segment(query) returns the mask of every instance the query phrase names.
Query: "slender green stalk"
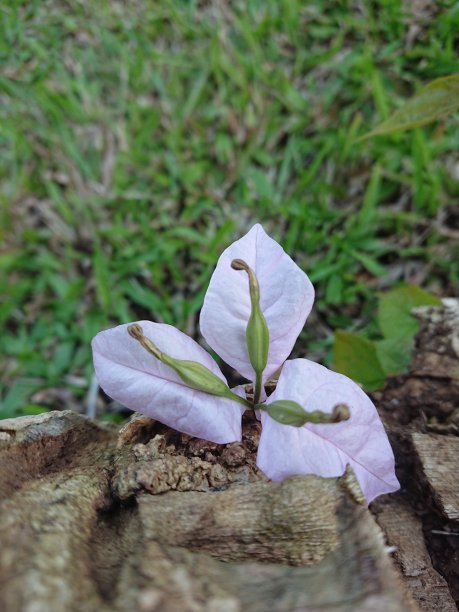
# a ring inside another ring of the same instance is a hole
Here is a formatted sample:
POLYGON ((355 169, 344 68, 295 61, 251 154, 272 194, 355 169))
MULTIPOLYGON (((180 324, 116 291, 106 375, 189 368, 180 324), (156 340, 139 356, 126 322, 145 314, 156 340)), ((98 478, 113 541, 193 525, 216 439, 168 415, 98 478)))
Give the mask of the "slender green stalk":
POLYGON ((230 391, 230 392, 231 393, 226 396, 227 397, 236 401, 241 404, 245 407, 251 410, 255 410, 255 405, 247 400, 237 395, 230 391))
POLYGON ((256 381, 254 391, 254 395, 253 402, 254 406, 259 403, 260 399, 262 383, 262 373, 257 373, 256 376, 256 381))

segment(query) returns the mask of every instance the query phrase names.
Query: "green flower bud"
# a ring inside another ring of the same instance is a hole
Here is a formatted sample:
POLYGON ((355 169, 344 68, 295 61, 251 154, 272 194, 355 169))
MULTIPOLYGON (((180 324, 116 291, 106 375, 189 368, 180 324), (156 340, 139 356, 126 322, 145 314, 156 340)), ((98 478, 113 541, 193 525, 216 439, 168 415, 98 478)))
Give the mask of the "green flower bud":
POLYGON ((289 400, 280 400, 267 404, 258 404, 255 408, 264 410, 275 420, 285 425, 300 427, 307 423, 322 424, 332 424, 341 422, 350 418, 350 412, 348 406, 344 404, 340 404, 336 405, 331 413, 325 413, 319 410, 310 412, 306 412, 304 408, 296 402, 289 400))
POLYGON ((262 408, 275 420, 285 425, 289 425, 299 427, 304 425, 307 421, 307 414, 303 408, 296 402, 288 400, 281 400, 265 405, 258 405, 257 408, 262 408))
POLYGON ((252 311, 246 329, 246 339, 249 357, 252 366, 256 374, 261 376, 267 364, 269 347, 269 332, 265 318, 258 304, 252 304, 252 311))
POLYGON ((190 387, 197 390, 206 392, 215 395, 226 397, 231 393, 228 387, 223 380, 222 380, 210 370, 201 364, 190 360, 177 360, 163 354, 162 362, 173 368, 184 382, 190 387))
POLYGON ((172 368, 188 386, 196 390, 237 401, 243 405, 251 407, 249 402, 233 393, 228 387, 226 383, 210 370, 200 363, 189 360, 184 360, 176 359, 162 352, 150 339, 143 335, 143 331, 140 325, 133 324, 128 327, 128 333, 142 345, 147 351, 166 365, 172 368))
POLYGON ((243 270, 248 274, 251 303, 251 311, 246 330, 246 340, 249 358, 256 375, 255 400, 256 404, 260 398, 262 374, 267 364, 269 348, 269 332, 268 327, 260 306, 260 292, 258 280, 254 272, 245 261, 238 259, 234 259, 231 264, 232 268, 236 270, 243 270))

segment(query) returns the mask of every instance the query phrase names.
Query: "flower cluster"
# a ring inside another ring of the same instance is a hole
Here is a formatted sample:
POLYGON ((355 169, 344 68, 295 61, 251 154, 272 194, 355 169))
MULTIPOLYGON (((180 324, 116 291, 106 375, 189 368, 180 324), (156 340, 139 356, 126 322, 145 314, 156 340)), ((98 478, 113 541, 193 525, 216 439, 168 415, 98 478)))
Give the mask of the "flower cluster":
POLYGON ((93 340, 94 365, 99 383, 106 393, 130 408, 147 415, 179 431, 217 443, 228 443, 241 440, 241 416, 247 408, 257 410, 262 426, 257 459, 258 466, 271 480, 281 480, 291 475, 312 474, 328 477, 341 475, 350 464, 368 501, 400 487, 395 475, 393 453, 376 409, 366 394, 350 379, 306 359, 287 359, 312 307, 315 291, 307 276, 258 223, 245 236, 228 247, 221 255, 207 291, 200 317, 201 332, 210 347, 243 376, 254 383, 255 397, 252 403, 247 400, 242 386, 231 390, 213 358, 194 340, 169 325, 143 321, 130 325, 124 325, 99 333, 93 340), (275 391, 267 399, 264 389, 265 382, 280 371, 275 391))

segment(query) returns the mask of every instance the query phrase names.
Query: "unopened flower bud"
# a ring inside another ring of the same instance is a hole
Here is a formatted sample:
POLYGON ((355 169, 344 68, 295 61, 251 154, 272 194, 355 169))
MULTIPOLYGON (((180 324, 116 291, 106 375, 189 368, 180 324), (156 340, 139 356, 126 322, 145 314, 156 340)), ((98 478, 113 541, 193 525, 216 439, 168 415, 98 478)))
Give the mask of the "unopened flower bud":
POLYGON ((307 421, 307 414, 303 408, 296 402, 289 400, 280 400, 264 405, 258 405, 257 408, 262 408, 275 420, 285 425, 289 425, 299 427, 304 425, 307 421))
POLYGON ((283 424, 300 427, 307 423, 320 424, 334 424, 350 419, 350 408, 345 404, 340 404, 336 405, 331 413, 326 413, 319 410, 308 412, 298 403, 290 400, 279 400, 266 405, 262 404, 257 405, 257 408, 264 410, 275 420, 283 424))
POLYGON ((256 404, 259 400, 261 389, 262 374, 267 364, 269 348, 269 332, 268 327, 260 306, 260 292, 258 280, 254 271, 250 268, 246 262, 240 259, 236 259, 231 262, 232 268, 236 270, 243 270, 248 274, 251 303, 251 313, 247 324, 246 333, 246 340, 249 358, 256 375, 255 399, 256 404))
POLYGON ((248 401, 231 392, 226 383, 205 366, 195 361, 175 359, 163 352, 148 338, 143 333, 142 327, 138 324, 133 324, 128 326, 128 333, 135 339, 151 354, 163 363, 173 369, 188 386, 196 390, 237 401, 247 406, 251 406, 248 401))
POLYGON ((189 360, 178 360, 168 356, 163 361, 175 370, 182 380, 189 386, 194 389, 223 397, 227 397, 230 391, 226 383, 210 370, 200 363, 189 360))

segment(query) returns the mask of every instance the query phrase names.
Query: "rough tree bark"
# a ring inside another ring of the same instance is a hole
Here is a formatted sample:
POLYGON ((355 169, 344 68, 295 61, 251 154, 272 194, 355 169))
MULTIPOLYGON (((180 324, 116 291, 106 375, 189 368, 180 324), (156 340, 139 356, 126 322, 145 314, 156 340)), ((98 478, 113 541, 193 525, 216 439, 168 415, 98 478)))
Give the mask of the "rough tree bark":
POLYGON ((447 585, 457 594, 458 497, 455 485, 459 451, 455 416, 459 387, 457 365, 459 313, 448 307, 424 311, 411 373, 393 380, 376 398, 396 450, 404 490, 399 494, 382 497, 371 506, 390 546, 396 547, 393 565, 381 531, 366 507, 352 472, 338 479, 295 477, 280 484, 268 483, 255 464, 259 425, 250 419, 245 422, 243 443, 220 446, 178 434, 138 414, 120 431, 67 411, 0 422, 0 610, 33 612, 79 610, 200 611, 219 612, 280 610, 386 611, 411 610, 427 610, 456 610, 447 585))
POLYGON ((399 478, 403 489, 394 495, 381 497, 371 506, 378 523, 386 534, 387 541, 397 548, 394 557, 406 584, 421 610, 439 610, 456 611, 459 598, 459 386, 459 300, 445 300, 442 307, 415 309, 415 313, 422 327, 416 337, 410 370, 406 375, 390 379, 384 390, 374 394, 374 399, 386 426, 397 458, 399 478))

